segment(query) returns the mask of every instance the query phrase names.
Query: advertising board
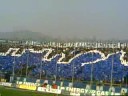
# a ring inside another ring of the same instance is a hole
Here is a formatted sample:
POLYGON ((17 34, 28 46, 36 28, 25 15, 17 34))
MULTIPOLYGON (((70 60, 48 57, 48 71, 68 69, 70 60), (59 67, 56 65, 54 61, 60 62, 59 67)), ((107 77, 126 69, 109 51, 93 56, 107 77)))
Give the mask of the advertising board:
POLYGON ((12 85, 12 83, 6 82, 1 82, 1 84, 0 85, 8 87, 11 87, 12 85))
POLYGON ((50 93, 61 94, 61 90, 57 89, 54 89, 50 87, 51 88, 39 87, 38 86, 37 91, 50 93))
POLYGON ((17 88, 23 89, 32 90, 36 90, 37 87, 34 85, 30 85, 22 84, 17 86, 19 87, 17 88))
POLYGON ((70 95, 74 94, 78 94, 77 96, 79 96, 79 94, 90 94, 99 95, 113 95, 118 94, 119 95, 121 93, 117 93, 108 91, 100 91, 88 89, 81 88, 67 87, 60 87, 59 86, 60 90, 64 90, 61 92, 65 91, 70 92, 70 95))

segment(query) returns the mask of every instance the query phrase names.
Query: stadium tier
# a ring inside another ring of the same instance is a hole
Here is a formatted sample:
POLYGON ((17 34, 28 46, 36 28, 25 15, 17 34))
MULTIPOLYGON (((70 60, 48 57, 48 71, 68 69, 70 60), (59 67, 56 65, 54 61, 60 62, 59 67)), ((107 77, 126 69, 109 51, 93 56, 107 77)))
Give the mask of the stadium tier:
POLYGON ((64 94, 76 96, 83 96, 91 94, 114 95, 118 95, 124 92, 120 91, 125 89, 125 93, 127 93, 128 75, 128 48, 126 47, 120 48, 116 47, 104 48, 99 48, 93 47, 95 48, 72 46, 66 46, 68 47, 60 46, 51 46, 47 45, 41 46, 31 45, 1 44, 0 47, 0 78, 1 82, 0 83, 2 86, 6 86, 23 89, 40 91, 41 92, 45 92, 59 94, 64 94), (36 83, 38 79, 39 81, 40 82, 36 83), (45 81, 47 81, 47 85, 46 83, 45 81), (46 86, 46 88, 43 87, 46 86))
MULTIPOLYGON (((91 81, 89 80, 98 81, 104 81, 109 82, 112 76, 113 80, 113 81, 118 82, 122 81, 123 78, 128 76, 128 70, 127 53, 124 52, 127 50, 111 49, 96 49, 78 48, 70 47, 65 48, 59 47, 43 47, 42 49, 37 47, 26 47, 26 48, 22 46, 22 47, 9 48, 5 53, 5 51, 1 52, 0 59, 0 71, 12 74, 12 70, 14 67, 14 71, 15 75, 20 76, 24 76, 26 75, 30 77, 34 77, 39 78, 41 72, 41 76, 45 78, 60 78, 71 79, 72 77, 75 79, 84 80, 91 81)), ((1 51, 3 50, 3 47, 0 47, 1 51)))

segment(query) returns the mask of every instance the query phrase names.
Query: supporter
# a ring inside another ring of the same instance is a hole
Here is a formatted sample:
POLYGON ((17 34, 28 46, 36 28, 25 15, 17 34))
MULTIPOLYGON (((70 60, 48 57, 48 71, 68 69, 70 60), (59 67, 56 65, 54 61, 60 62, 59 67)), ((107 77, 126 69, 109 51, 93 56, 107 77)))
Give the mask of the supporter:
POLYGON ((45 83, 41 86, 43 87, 47 87, 47 83, 45 83))
POLYGON ((126 90, 124 89, 121 90, 121 95, 126 95, 126 90))
POLYGON ((53 82, 52 87, 53 89, 57 89, 57 84, 56 86, 55 82, 53 82))
POLYGON ((57 85, 55 84, 53 84, 52 87, 53 89, 57 89, 57 85))
POLYGON ((91 85, 89 84, 87 84, 86 87, 86 89, 90 90, 91 89, 91 85))
POLYGON ((109 90, 109 92, 114 93, 115 93, 115 88, 114 87, 110 87, 109 90))
POLYGON ((97 84, 96 89, 98 91, 103 91, 103 87, 102 84, 98 83, 100 84, 97 84))
POLYGON ((125 91, 123 90, 122 89, 121 95, 125 95, 125 91))

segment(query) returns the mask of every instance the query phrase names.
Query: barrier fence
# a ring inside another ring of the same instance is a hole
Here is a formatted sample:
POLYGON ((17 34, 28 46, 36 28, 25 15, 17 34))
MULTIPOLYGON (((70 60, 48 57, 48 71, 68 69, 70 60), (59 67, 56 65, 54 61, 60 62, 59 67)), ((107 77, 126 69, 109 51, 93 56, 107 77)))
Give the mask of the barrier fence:
POLYGON ((41 87, 41 84, 39 83, 25 82, 17 81, 16 83, 2 82, 0 82, 0 85, 9 87, 13 87, 23 89, 36 91, 49 93, 60 94, 68 95, 77 96, 84 96, 88 94, 92 95, 90 94, 99 95, 97 96, 101 95, 105 96, 112 95, 119 95, 126 94, 128 92, 128 88, 123 88, 119 91, 121 92, 115 92, 114 89, 108 90, 109 91, 99 90, 95 90, 84 88, 79 88, 69 87, 57 86, 57 89, 52 88, 52 85, 49 85, 49 84, 45 87, 41 87))

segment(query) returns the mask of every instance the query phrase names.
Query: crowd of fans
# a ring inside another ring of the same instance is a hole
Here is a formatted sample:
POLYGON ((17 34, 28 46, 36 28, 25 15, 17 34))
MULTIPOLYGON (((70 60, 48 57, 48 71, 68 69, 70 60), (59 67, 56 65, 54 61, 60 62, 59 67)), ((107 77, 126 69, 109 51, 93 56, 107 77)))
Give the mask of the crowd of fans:
POLYGON ((92 48, 76 47, 68 47, 64 48, 62 47, 38 46, 32 46, 24 45, 26 46, 20 45, 6 45, 0 44, 0 52, 6 53, 7 52, 9 48, 19 48, 19 49, 16 54, 21 54, 21 56, 19 57, 15 56, 11 56, 13 50, 6 56, 0 56, 0 62, 1 66, 0 67, 1 71, 12 73, 12 69, 14 65, 15 67, 15 73, 16 75, 25 76, 26 74, 26 68, 27 70, 27 76, 38 78, 39 78, 40 73, 42 77, 47 77, 54 78, 54 76, 57 76, 57 78, 63 78, 72 80, 71 79, 73 75, 74 79, 85 80, 90 81, 91 79, 91 73, 93 77, 93 80, 97 81, 102 80, 108 82, 109 82, 111 78, 112 62, 112 58, 113 60, 113 80, 116 81, 122 81, 122 78, 126 77, 128 74, 128 66, 124 66, 120 61, 120 53, 116 54, 117 50, 118 51, 124 50, 126 53, 124 57, 124 58, 127 62, 128 58, 128 53, 127 48, 123 49, 118 49, 96 48, 92 48), (90 63, 92 64, 86 64, 85 66, 81 66, 81 64, 84 62, 92 62, 98 59, 101 59, 101 55, 97 53, 93 53, 82 54, 91 50, 98 50, 105 54, 105 56, 106 56, 111 53, 115 53, 115 54, 111 56, 110 55, 108 59, 101 61, 94 63, 96 64, 90 63), (44 60, 42 59, 45 55, 47 52, 45 51, 41 53, 33 53, 29 51, 26 51, 26 52, 22 54, 23 50, 25 49, 27 50, 28 49, 31 48, 35 50, 36 51, 42 50, 44 48, 52 49, 52 52, 48 55, 47 59, 51 58, 56 55, 59 54, 58 56, 54 58, 50 61, 44 60), (81 54, 81 55, 77 57, 67 64, 58 64, 57 60, 61 57, 61 53, 63 53, 65 54, 65 58, 62 59, 62 62, 67 62, 72 58, 76 56, 77 54, 81 54))

